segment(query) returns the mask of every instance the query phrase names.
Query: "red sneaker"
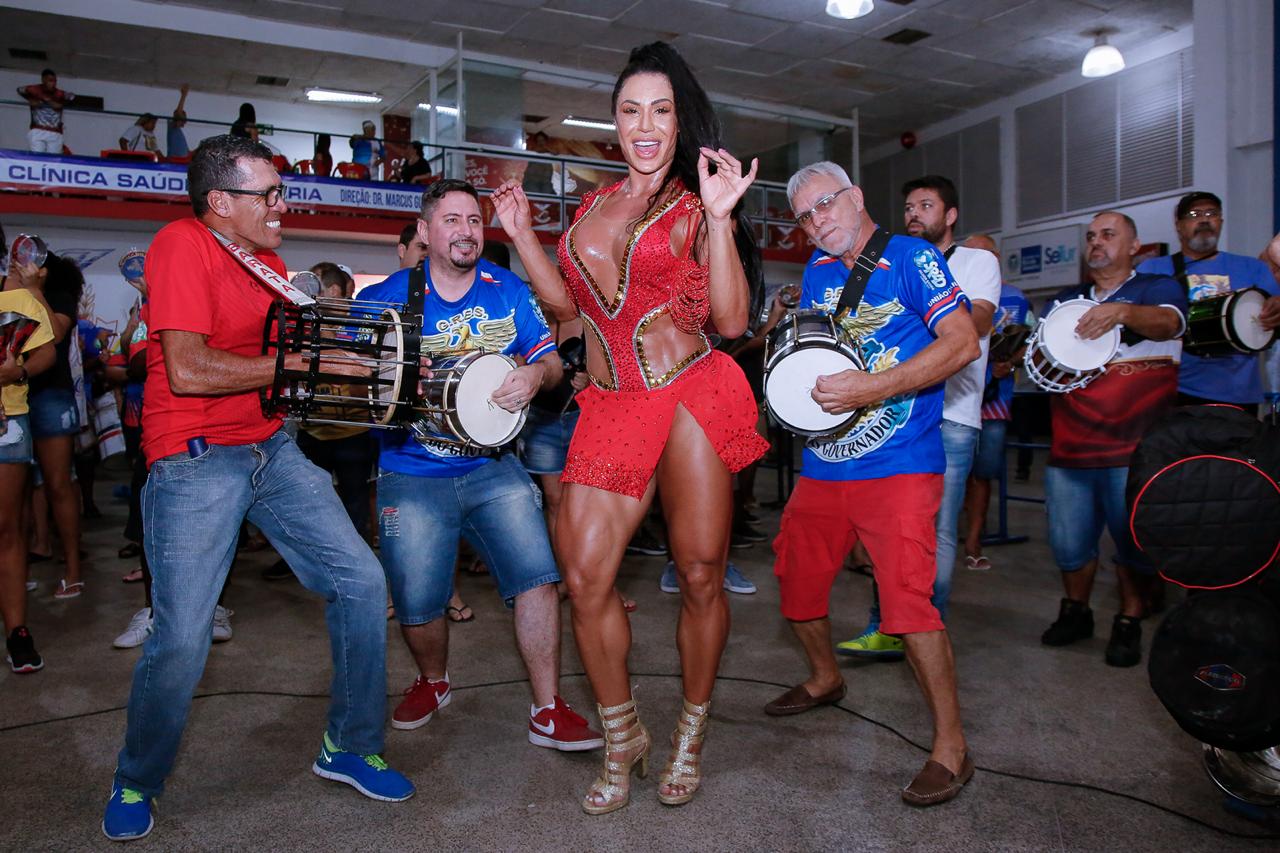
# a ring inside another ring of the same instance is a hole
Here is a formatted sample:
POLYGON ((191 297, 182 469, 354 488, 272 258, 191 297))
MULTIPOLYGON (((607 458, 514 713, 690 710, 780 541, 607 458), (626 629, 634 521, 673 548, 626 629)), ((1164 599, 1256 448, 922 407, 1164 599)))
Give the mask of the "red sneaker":
POLYGON ((565 751, 586 751, 604 746, 604 738, 588 726, 587 720, 575 712, 557 694, 552 707, 543 709, 531 717, 529 727, 529 741, 535 745, 565 751))
POLYGON ((452 699, 447 673, 445 678, 431 682, 420 675, 404 693, 405 697, 395 709, 391 724, 394 729, 411 730, 425 725, 432 717, 436 711, 448 705, 452 699))

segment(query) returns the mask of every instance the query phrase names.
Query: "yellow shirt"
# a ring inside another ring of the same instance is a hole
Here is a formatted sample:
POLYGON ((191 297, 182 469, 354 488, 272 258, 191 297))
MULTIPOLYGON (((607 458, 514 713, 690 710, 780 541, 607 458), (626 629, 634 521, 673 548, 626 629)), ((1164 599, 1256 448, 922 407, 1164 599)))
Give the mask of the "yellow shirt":
MULTIPOLYGON (((38 321, 39 325, 24 344, 22 352, 25 353, 54 340, 53 329, 44 307, 30 292, 23 288, 8 291, 0 291, 0 314, 7 312, 16 312, 38 321)), ((25 414, 29 411, 27 401, 28 389, 26 385, 13 384, 4 386, 0 395, 5 414, 11 416, 25 414)))

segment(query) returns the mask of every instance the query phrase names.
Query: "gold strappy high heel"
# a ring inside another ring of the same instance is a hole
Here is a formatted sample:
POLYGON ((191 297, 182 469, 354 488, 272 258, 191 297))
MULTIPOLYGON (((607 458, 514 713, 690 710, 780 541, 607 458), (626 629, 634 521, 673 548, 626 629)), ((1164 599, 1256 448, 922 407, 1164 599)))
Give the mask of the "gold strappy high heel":
POLYGON ((640 778, 647 776, 651 742, 648 732, 639 721, 634 699, 622 704, 610 707, 596 706, 606 739, 605 767, 603 775, 597 778, 581 805, 587 814, 600 815, 620 809, 629 803, 629 776, 635 770, 640 778), (629 752, 637 747, 642 747, 630 759, 614 760, 612 755, 629 752), (600 805, 592 800, 601 795, 605 800, 600 805))
POLYGON ((690 801, 700 786, 701 778, 701 750, 693 753, 692 748, 701 745, 705 737, 709 718, 709 700, 702 705, 693 705, 686 699, 683 704, 683 710, 672 738, 672 755, 660 779, 660 786, 673 787, 677 785, 685 788, 685 794, 663 794, 659 789, 658 800, 665 805, 680 805, 690 801))

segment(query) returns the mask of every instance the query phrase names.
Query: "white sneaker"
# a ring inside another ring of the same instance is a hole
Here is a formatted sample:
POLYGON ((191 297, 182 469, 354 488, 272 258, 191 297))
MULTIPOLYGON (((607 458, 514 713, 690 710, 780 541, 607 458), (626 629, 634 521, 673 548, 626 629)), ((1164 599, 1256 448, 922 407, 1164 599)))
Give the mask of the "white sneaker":
POLYGON ((26 591, 30 592, 35 590, 39 587, 39 582, 35 580, 27 580, 25 583, 25 587, 26 591))
POLYGON ((143 608, 135 613, 131 619, 126 630, 113 640, 113 647, 120 649, 127 649, 137 647, 143 643, 152 630, 153 624, 151 608, 143 608))
POLYGON ((233 610, 217 604, 213 620, 212 641, 215 643, 225 642, 231 640, 233 634, 230 622, 230 617, 234 614, 233 610))

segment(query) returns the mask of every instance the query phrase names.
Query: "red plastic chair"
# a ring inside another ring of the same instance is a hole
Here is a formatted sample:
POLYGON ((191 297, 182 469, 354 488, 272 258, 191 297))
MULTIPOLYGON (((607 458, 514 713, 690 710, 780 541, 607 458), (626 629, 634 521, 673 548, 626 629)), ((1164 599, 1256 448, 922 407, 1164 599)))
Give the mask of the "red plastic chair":
POLYGON ((336 167, 336 171, 339 177, 347 179, 364 180, 370 180, 370 172, 366 165, 343 161, 338 163, 336 167))
POLYGON ((288 172, 291 168, 290 163, 287 158, 280 154, 276 154, 272 158, 273 165, 278 172, 288 172))
POLYGON ((296 174, 305 175, 309 175, 313 174, 313 161, 309 159, 306 159, 295 162, 293 166, 293 172, 296 174))
POLYGON ((105 149, 100 151, 100 156, 104 158, 115 159, 125 159, 138 160, 155 163, 160 162, 160 156, 157 152, 149 151, 135 151, 116 149, 105 149))
POLYGON ((62 148, 62 156, 73 156, 71 149, 64 144, 62 148))
POLYGON ((185 165, 190 163, 191 159, 191 154, 180 156, 171 156, 166 158, 166 162, 172 164, 185 165))

